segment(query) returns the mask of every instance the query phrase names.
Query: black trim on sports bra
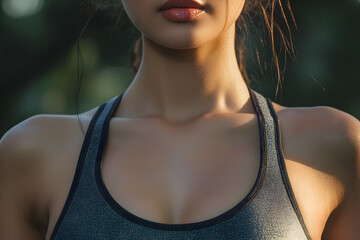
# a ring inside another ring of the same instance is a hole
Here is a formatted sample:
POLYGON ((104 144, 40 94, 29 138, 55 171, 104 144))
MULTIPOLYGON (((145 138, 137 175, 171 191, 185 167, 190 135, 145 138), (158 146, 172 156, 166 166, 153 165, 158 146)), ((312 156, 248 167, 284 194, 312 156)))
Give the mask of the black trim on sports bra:
POLYGON ((144 219, 133 214, 125 209, 117 202, 113 198, 106 187, 102 179, 101 170, 101 164, 108 134, 110 120, 119 102, 114 103, 111 110, 106 118, 102 131, 95 168, 95 176, 97 185, 99 190, 106 201, 115 211, 125 218, 137 224, 151 228, 163 230, 176 231, 193 230, 212 226, 220 223, 234 216, 246 207, 255 197, 263 185, 267 166, 267 148, 265 124, 265 120, 255 96, 253 94, 249 88, 248 88, 251 98, 251 100, 256 111, 258 122, 260 138, 260 166, 255 184, 245 198, 233 207, 225 212, 213 218, 205 220, 199 222, 179 224, 172 224, 160 223, 144 219))
POLYGON ((78 186, 80 178, 83 168, 86 156, 95 125, 104 108, 106 104, 105 103, 100 106, 99 107, 95 114, 92 118, 88 127, 83 144, 81 149, 76 168, 71 187, 70 188, 69 193, 65 202, 64 206, 51 234, 50 239, 51 240, 55 237, 62 222, 71 203, 76 189, 78 186))
POLYGON ((293 207, 304 231, 306 236, 309 240, 311 240, 311 237, 308 230, 306 226, 298 205, 293 191, 291 185, 285 164, 282 141, 280 131, 280 122, 276 114, 272 104, 270 100, 266 99, 267 100, 267 104, 270 110, 270 112, 274 120, 275 130, 275 137, 277 152, 278 160, 282 178, 284 184, 286 188, 286 191, 293 207))

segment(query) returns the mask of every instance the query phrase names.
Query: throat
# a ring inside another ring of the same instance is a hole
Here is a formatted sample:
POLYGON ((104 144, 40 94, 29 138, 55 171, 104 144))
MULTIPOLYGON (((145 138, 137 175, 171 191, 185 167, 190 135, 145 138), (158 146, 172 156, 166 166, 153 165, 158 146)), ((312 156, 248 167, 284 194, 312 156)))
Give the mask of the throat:
POLYGON ((115 115, 123 117, 132 117, 136 118, 145 117, 156 117, 161 118, 169 122, 179 123, 186 122, 203 117, 209 117, 213 115, 236 113, 255 113, 251 103, 249 91, 246 85, 242 89, 240 85, 232 89, 218 90, 210 92, 205 92, 199 89, 192 89, 188 91, 179 88, 179 91, 175 92, 172 90, 168 91, 166 87, 160 86, 148 88, 142 81, 145 81, 140 79, 134 81, 124 94, 121 104, 115 115))

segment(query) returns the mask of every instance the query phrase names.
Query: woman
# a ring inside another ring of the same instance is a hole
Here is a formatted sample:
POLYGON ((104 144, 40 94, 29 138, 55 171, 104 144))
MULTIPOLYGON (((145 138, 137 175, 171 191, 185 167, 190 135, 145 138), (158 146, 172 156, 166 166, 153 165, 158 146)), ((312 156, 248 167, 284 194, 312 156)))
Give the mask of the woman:
MULTIPOLYGON (((355 239, 358 235, 355 222, 360 206, 356 201, 356 183, 359 179, 360 125, 358 120, 348 114, 329 107, 291 108, 274 103, 249 88, 242 63, 238 65, 235 49, 235 23, 253 8, 262 9, 264 14, 275 5, 275 0, 265 4, 260 1, 230 0, 167 1, 163 0, 123 0, 122 4, 129 17, 142 34, 142 60, 134 80, 125 92, 95 109, 79 115, 86 134, 84 139, 77 116, 60 116, 44 115, 32 117, 13 128, 2 138, 0 148, 0 239, 322 239, 355 239)), ((274 27, 271 16, 268 25, 274 27)))

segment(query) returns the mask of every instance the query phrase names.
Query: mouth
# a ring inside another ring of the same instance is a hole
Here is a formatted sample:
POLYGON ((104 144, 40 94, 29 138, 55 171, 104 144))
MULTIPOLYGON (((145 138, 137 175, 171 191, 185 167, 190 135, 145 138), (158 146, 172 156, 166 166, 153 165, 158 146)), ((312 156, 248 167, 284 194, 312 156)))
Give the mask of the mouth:
POLYGON ((202 4, 197 1, 193 0, 169 0, 163 4, 159 9, 159 11, 162 11, 167 10, 173 8, 184 8, 199 9, 204 10, 205 8, 202 4))
POLYGON ((194 0, 169 0, 162 5, 159 9, 164 17, 170 21, 175 22, 185 22, 194 20, 203 13, 205 12, 205 7, 200 3, 194 0))

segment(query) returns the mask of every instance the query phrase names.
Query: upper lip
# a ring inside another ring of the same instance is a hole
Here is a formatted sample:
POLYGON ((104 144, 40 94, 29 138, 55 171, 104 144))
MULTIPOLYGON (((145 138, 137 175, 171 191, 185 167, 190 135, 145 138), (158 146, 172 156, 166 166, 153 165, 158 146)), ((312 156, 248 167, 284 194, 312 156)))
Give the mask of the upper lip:
POLYGON ((202 4, 194 0, 169 0, 163 4, 160 8, 159 10, 161 11, 164 10, 171 8, 176 8, 174 7, 181 8, 196 8, 203 9, 204 7, 202 4))

